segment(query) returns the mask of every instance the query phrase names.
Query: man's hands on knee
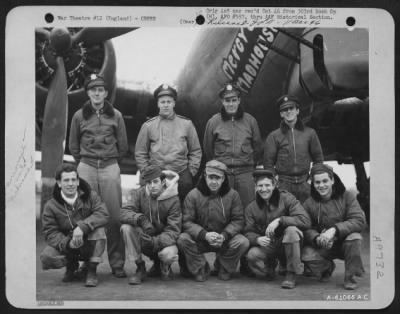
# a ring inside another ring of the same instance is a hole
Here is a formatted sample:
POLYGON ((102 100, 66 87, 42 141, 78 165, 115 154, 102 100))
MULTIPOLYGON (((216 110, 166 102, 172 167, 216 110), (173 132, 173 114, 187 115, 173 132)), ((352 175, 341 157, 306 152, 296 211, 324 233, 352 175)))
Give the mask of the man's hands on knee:
POLYGON ((156 234, 156 230, 149 220, 145 215, 141 215, 138 219, 138 226, 142 228, 145 233, 151 236, 153 236, 156 234))
POLYGON ((323 230, 320 235, 316 238, 316 242, 317 246, 322 248, 329 249, 333 246, 334 240, 336 233, 336 229, 333 227, 327 230, 323 230))
POLYGON ((280 222, 280 217, 279 217, 275 219, 267 226, 265 233, 265 235, 269 238, 270 238, 274 237, 276 228, 279 226, 280 222))
POLYGON ((207 232, 205 236, 206 241, 208 242, 210 246, 217 247, 221 247, 225 239, 223 235, 216 232, 207 232))
POLYGON ((80 247, 84 245, 83 237, 84 233, 83 232, 78 225, 73 231, 72 238, 69 243, 69 247, 73 249, 81 248, 80 247))
POLYGON ((271 238, 270 238, 266 236, 261 236, 256 239, 257 244, 261 246, 262 247, 267 247, 271 241, 271 238))

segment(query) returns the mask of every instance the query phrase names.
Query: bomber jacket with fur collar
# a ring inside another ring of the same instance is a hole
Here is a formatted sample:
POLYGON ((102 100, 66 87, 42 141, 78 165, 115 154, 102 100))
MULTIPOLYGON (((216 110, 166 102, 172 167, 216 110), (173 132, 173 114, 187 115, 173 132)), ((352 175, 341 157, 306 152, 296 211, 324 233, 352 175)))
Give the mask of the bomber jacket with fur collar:
POLYGON ((271 168, 275 167, 277 173, 282 175, 293 176, 300 176, 308 174, 311 162, 318 163, 323 162, 323 154, 319 139, 314 129, 304 126, 302 122, 298 119, 293 129, 290 129, 288 125, 283 121, 281 123, 279 128, 271 132, 266 139, 264 153, 264 168, 271 168))
POLYGON ((115 159, 119 160, 124 157, 128 150, 128 144, 125 124, 121 112, 114 108, 111 103, 105 101, 104 106, 97 115, 90 102, 90 100, 84 104, 83 108, 77 111, 72 118, 69 139, 69 149, 75 160, 79 162, 83 156, 90 159, 100 159, 104 160, 115 159))
POLYGON ((53 198, 46 203, 43 210, 42 219, 42 229, 44 233, 46 243, 50 246, 64 253, 68 250, 68 244, 71 238, 72 232, 78 225, 83 232, 85 236, 97 228, 105 226, 109 219, 109 214, 105 204, 101 200, 97 193, 91 189, 88 183, 80 177, 78 189, 78 197, 72 207, 65 202, 61 194, 61 190, 56 183, 53 190, 53 198))
POLYGON ((232 118, 227 113, 222 105, 221 112, 213 115, 207 123, 204 135, 203 144, 204 152, 207 160, 215 159, 224 163, 229 167, 252 167, 257 164, 261 164, 262 160, 262 142, 258 124, 256 119, 248 113, 244 113, 240 105, 236 113, 232 118))
POLYGON ((309 214, 311 218, 311 229, 307 230, 305 234, 305 238, 308 243, 313 244, 316 237, 324 230, 335 227, 337 231, 335 236, 341 240, 345 239, 350 233, 359 233, 365 228, 366 224, 365 214, 361 208, 356 198, 351 192, 347 191, 340 178, 334 173, 334 181, 332 195, 329 201, 323 200, 312 184, 311 187, 311 195, 303 204, 305 209, 309 214))
POLYGON ((275 232, 276 236, 282 235, 285 228, 289 226, 294 226, 303 231, 310 227, 311 224, 309 216, 300 203, 292 194, 284 190, 279 190, 275 188, 270 199, 268 205, 257 193, 255 200, 246 207, 245 212, 245 219, 246 223, 244 231, 245 236, 249 239, 251 246, 257 246, 257 237, 265 236, 265 232, 268 225, 276 218, 280 217, 280 222, 278 227, 275 232))
POLYGON ((219 191, 216 195, 212 194, 208 187, 204 176, 202 176, 196 188, 189 192, 184 202, 183 211, 183 231, 191 235, 192 238, 198 240, 204 240, 207 232, 213 231, 224 235, 226 241, 242 231, 244 224, 243 207, 238 192, 230 188, 227 178, 223 183, 219 191))

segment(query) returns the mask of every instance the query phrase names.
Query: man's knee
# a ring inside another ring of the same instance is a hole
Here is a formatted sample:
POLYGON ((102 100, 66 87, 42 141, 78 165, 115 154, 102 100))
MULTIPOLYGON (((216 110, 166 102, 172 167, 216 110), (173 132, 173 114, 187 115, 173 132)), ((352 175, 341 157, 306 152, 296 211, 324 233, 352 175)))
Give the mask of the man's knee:
POLYGON ((121 234, 126 235, 140 235, 138 234, 142 233, 142 229, 139 227, 135 227, 129 224, 122 224, 120 228, 120 230, 121 234))
POLYGON ((345 241, 349 241, 360 240, 361 242, 362 238, 362 235, 359 233, 355 232, 350 234, 345 238, 345 241))
POLYGON ((319 251, 314 248, 310 246, 307 246, 302 249, 301 260, 305 262, 320 261, 324 260, 324 258, 320 255, 319 251))
POLYGON ((177 243, 178 246, 181 250, 185 248, 189 245, 190 246, 192 246, 194 241, 192 240, 190 235, 186 233, 181 233, 178 238, 177 243))
POLYGON ((66 264, 66 256, 64 255, 54 248, 49 246, 46 246, 40 255, 40 259, 42 264, 42 268, 43 270, 52 269, 58 269, 64 267, 66 264))
POLYGON ((88 240, 102 240, 106 239, 106 232, 104 227, 100 227, 95 229, 90 233, 88 235, 88 240))
POLYGON ((253 248, 250 248, 247 254, 247 260, 250 262, 255 262, 259 260, 263 259, 260 248, 256 247, 251 247, 253 248))
POLYGON ((292 243, 300 241, 303 237, 301 230, 294 226, 289 226, 284 230, 284 234, 283 238, 282 243, 292 243))
POLYGON ((242 252, 244 252, 248 250, 250 243, 249 245, 249 240, 244 236, 240 234, 236 235, 229 241, 229 248, 237 249, 241 251, 242 252))
POLYGON ((353 233, 349 235, 348 235, 343 242, 343 246, 345 253, 345 254, 356 255, 361 255, 362 238, 361 234, 357 233, 353 233))

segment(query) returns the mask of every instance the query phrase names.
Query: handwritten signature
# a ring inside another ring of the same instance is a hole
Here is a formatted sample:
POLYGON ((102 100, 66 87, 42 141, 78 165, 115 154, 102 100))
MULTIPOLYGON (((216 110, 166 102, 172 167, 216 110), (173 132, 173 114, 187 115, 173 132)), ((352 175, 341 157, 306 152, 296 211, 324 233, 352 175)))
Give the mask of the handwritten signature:
POLYGON ((6 183, 6 187, 7 203, 15 199, 24 182, 30 171, 33 167, 35 163, 33 156, 27 157, 28 153, 26 151, 26 129, 25 129, 21 145, 21 149, 13 169, 12 173, 10 177, 6 183))
POLYGON ((271 24, 275 22, 282 26, 290 24, 299 25, 299 24, 304 25, 318 25, 322 22, 319 20, 298 20, 300 19, 292 20, 292 19, 280 21, 281 20, 275 20, 274 18, 270 17, 265 18, 261 19, 249 20, 246 17, 240 20, 232 20, 228 18, 221 18, 214 16, 208 20, 206 24, 217 25, 240 26, 245 26, 250 28, 259 26, 263 26, 271 24))

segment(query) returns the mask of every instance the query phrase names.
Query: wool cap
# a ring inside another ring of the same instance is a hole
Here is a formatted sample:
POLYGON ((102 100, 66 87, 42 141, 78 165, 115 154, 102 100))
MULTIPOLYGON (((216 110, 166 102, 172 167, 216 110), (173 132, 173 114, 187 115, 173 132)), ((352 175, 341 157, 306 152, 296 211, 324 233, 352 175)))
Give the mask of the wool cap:
POLYGON ((227 166, 223 163, 219 161, 215 160, 212 160, 208 162, 207 161, 205 171, 207 175, 211 175, 212 174, 220 176, 224 176, 227 171, 227 166))
POLYGON ((161 177, 162 173, 162 171, 160 167, 156 165, 150 165, 143 170, 142 174, 142 178, 144 182, 149 182, 156 178, 161 177))
POLYGON ((310 171, 310 176, 312 180, 315 174, 326 173, 331 177, 333 177, 333 168, 330 166, 326 164, 322 163, 318 163, 314 165, 313 166, 310 171))

